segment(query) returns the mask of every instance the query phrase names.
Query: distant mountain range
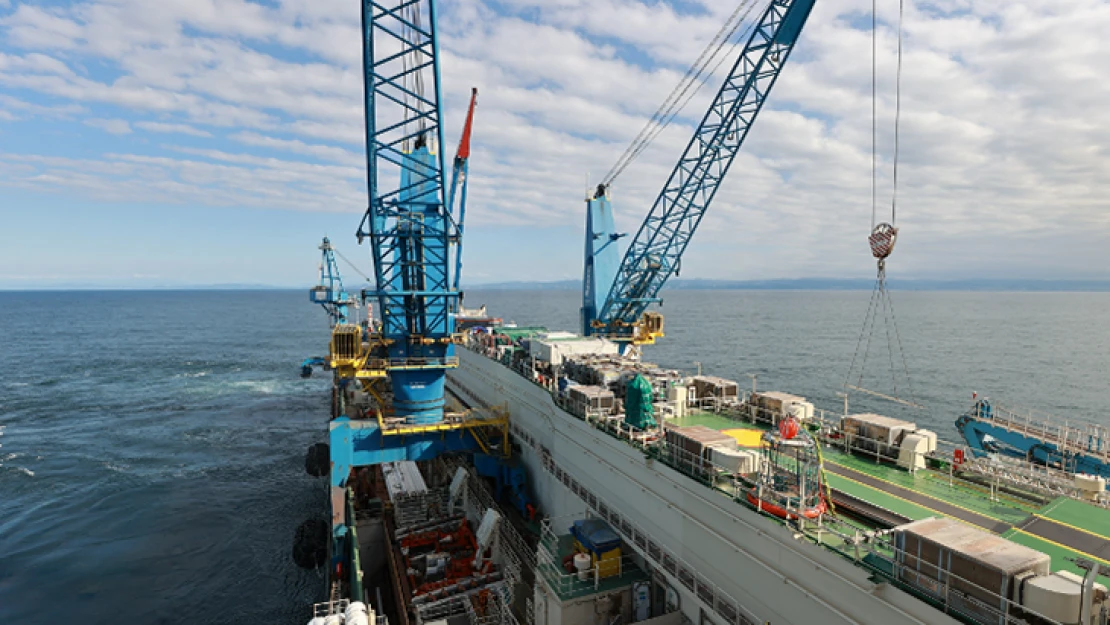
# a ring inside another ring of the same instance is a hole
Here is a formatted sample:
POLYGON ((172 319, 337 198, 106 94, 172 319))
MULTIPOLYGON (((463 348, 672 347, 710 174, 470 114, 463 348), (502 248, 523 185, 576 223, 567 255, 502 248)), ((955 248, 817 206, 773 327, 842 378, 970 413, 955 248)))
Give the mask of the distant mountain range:
MULTIPOLYGON (((1110 291, 1110 280, 1087 279, 1081 280, 982 279, 949 280, 911 279, 888 279, 888 287, 893 290, 912 291, 1011 291, 1047 292, 1058 291, 1081 292, 1101 292, 1110 291)), ((874 278, 833 279, 829 278, 800 278, 796 279, 748 280, 677 279, 668 282, 666 290, 871 290, 874 286, 874 278)), ((509 282, 468 285, 468 290, 576 290, 582 287, 578 279, 547 282, 509 282)))
MULTIPOLYGON (((905 291, 1071 292, 1110 292, 1110 279, 1088 279, 1054 280, 1013 278, 1009 279, 992 278, 986 279, 942 280, 926 279, 890 279, 887 284, 892 290, 905 291)), ((796 279, 750 280, 674 279, 668 282, 665 290, 791 290, 826 291, 871 290, 874 286, 874 278, 800 278, 796 279)), ((130 285, 119 283, 60 283, 40 285, 31 290, 63 291, 82 290, 300 290, 307 290, 310 286, 298 287, 240 283, 195 285, 130 285)), ((522 281, 464 285, 465 290, 476 291, 505 290, 577 290, 582 287, 579 280, 556 281, 522 281)), ((19 287, 0 285, 0 290, 25 290, 19 287)))

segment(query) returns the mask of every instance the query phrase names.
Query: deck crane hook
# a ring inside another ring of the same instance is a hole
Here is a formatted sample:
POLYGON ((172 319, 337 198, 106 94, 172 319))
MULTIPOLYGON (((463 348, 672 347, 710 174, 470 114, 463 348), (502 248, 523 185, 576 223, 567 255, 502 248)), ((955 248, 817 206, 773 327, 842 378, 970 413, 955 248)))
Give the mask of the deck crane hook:
POLYGON ((902 10, 904 6, 901 2, 898 26, 898 72, 896 84, 896 109, 894 125, 893 180, 890 221, 876 224, 877 194, 877 119, 876 115, 877 83, 876 77, 877 47, 877 26, 873 15, 872 30, 872 227, 868 240, 872 255, 877 259, 877 275, 874 289, 844 386, 850 389, 915 408, 923 408, 913 398, 908 368, 897 325, 892 301, 886 284, 886 260, 893 252, 899 231, 895 225, 898 183, 899 129, 900 118, 902 49, 902 10), (881 393, 863 387, 864 371, 875 329, 875 324, 881 310, 884 325, 890 366, 892 394, 881 393), (898 377, 895 362, 895 347, 900 358, 904 377, 903 387, 909 396, 909 401, 899 396, 898 377), (857 359, 860 363, 857 376, 856 367, 857 359))

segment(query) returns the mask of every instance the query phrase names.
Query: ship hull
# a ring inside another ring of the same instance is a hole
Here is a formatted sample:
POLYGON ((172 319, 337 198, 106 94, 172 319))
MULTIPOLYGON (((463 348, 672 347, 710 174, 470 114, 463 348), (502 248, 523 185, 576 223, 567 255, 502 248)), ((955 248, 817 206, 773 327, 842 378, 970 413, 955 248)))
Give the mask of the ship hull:
POLYGON ((462 348, 459 367, 448 374, 448 389, 475 407, 507 406, 540 509, 551 518, 586 511, 608 520, 630 546, 665 578, 681 598, 680 609, 696 623, 704 614, 713 622, 744 623, 956 623, 950 617, 888 584, 873 584, 868 573, 834 552, 797 537, 792 529, 769 519, 644 454, 641 450, 590 425, 559 408, 546 388, 528 380, 507 367, 480 354, 462 348))

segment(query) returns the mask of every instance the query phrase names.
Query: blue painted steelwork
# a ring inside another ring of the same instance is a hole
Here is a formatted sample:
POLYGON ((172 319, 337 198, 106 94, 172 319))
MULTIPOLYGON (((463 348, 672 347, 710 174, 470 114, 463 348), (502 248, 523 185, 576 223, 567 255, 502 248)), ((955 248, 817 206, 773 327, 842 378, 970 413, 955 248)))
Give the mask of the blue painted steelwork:
MULTIPOLYGON (((702 218, 792 50, 816 0, 772 0, 750 37, 735 64, 629 247, 602 305, 592 315, 589 308, 599 286, 598 257, 594 256, 594 276, 584 285, 583 334, 603 334, 619 340, 631 340, 634 326, 649 305, 660 301, 658 295, 666 280, 677 270, 680 258, 702 218)), ((604 230, 591 231, 587 228, 587 246, 604 230)))
POLYGON ((345 487, 352 467, 370 466, 388 462, 407 460, 415 461, 432 459, 443 453, 480 451, 480 444, 469 430, 461 428, 407 435, 383 434, 376 420, 352 420, 344 415, 330 421, 329 434, 331 465, 330 481, 333 487, 345 487))
POLYGON ((365 110, 369 205, 357 233, 360 242, 369 237, 377 290, 363 294, 378 298, 383 335, 391 362, 410 363, 405 368, 390 371, 394 414, 416 424, 436 423, 443 420, 445 371, 453 355, 453 315, 458 307, 459 290, 451 279, 449 257, 452 245, 460 240, 460 224, 445 201, 445 174, 440 107, 441 102, 434 0, 381 1, 363 0, 362 11, 365 110), (411 363, 427 363, 417 370, 411 363))
POLYGON ((344 289, 337 263, 334 250, 328 238, 324 237, 319 249, 322 250, 322 259, 319 272, 319 280, 318 285, 309 290, 310 301, 321 305, 327 312, 332 327, 338 324, 346 324, 348 319, 348 306, 354 301, 344 289))
POLYGON ((616 232, 612 207, 605 187, 599 185, 593 197, 587 200, 587 216, 583 284, 583 302, 581 310, 581 322, 585 334, 589 334, 592 321, 597 318, 598 311, 603 309, 606 296, 616 277, 621 258, 617 241, 626 234, 616 232))
POLYGON ((302 370, 301 377, 306 378, 311 377, 312 373, 312 366, 318 366, 323 367, 327 365, 327 360, 322 357, 311 357, 305 359, 302 363, 301 368, 302 370))
POLYGON ((517 457, 511 458, 497 457, 482 453, 475 453, 473 457, 473 463, 478 475, 495 479, 495 493, 498 501, 508 500, 511 505, 526 519, 532 520, 534 516, 535 505, 528 491, 526 470, 517 457))
POLYGON ((995 407, 987 400, 981 399, 976 402, 971 410, 957 419, 955 425, 975 456, 982 457, 992 453, 996 453, 1055 468, 1071 473, 1082 473, 1102 476, 1110 480, 1110 455, 1109 442, 1099 437, 1087 435, 1077 428, 1053 426, 1046 424, 1012 419, 1008 416, 995 414, 995 407), (1062 440, 1060 433, 1073 432, 1074 438, 1065 434, 1068 440, 1062 440))

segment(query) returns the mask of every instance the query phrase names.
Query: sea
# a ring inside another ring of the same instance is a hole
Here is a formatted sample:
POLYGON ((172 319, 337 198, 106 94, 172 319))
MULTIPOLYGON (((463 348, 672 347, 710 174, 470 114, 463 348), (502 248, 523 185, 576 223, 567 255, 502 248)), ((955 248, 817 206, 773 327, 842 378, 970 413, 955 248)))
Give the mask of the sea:
MULTIPOLYGON (((305 624, 324 587, 322 572, 299 569, 290 558, 294 532, 303 519, 325 516, 325 483, 304 473, 304 451, 325 438, 330 388, 327 375, 299 378, 301 361, 325 352, 329 329, 324 311, 308 302, 305 291, 230 291, 0 292, 0 623, 305 624)), ((644 358, 664 366, 722 376, 765 390, 782 390, 805 396, 832 415, 843 411, 845 383, 863 389, 847 391, 850 412, 872 411, 910 419, 952 441, 957 437, 952 422, 978 396, 1053 419, 1109 422, 1106 386, 1110 363, 1110 293, 895 292, 871 324, 865 322, 873 294, 867 291, 773 291, 677 290, 664 295, 665 339, 644 348, 644 358)), ((570 290, 473 291, 466 292, 466 307, 483 306, 507 322, 573 331, 578 325, 579 294, 570 290)))

